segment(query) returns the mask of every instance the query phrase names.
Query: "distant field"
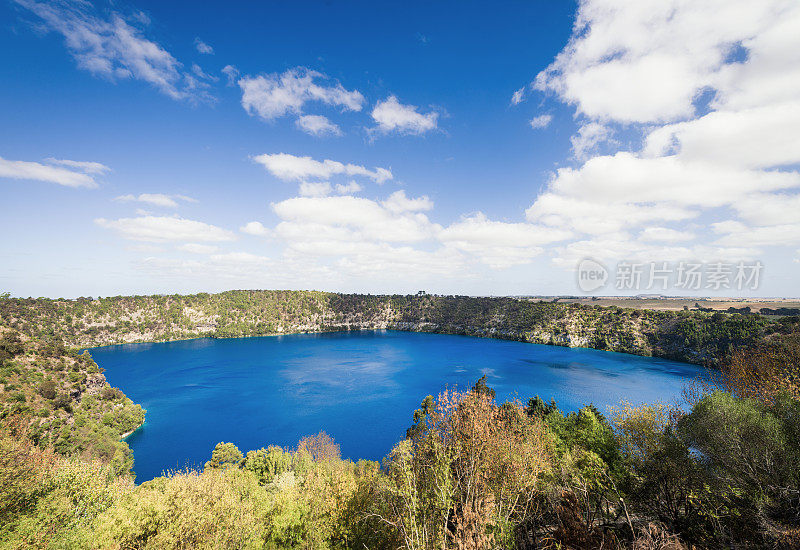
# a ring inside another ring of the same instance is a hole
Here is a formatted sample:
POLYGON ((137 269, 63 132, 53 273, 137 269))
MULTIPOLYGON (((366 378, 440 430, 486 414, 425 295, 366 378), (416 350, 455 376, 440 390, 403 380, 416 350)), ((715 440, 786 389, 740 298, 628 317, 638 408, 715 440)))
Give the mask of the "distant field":
POLYGON ((761 308, 775 309, 780 308, 800 308, 800 299, 794 298, 776 298, 751 300, 747 299, 727 298, 649 297, 617 297, 613 296, 601 297, 571 297, 540 296, 529 298, 533 300, 540 300, 551 301, 555 299, 561 303, 577 303, 590 305, 615 306, 626 308, 674 311, 687 309, 697 309, 696 305, 718 311, 727 311, 729 307, 738 308, 750 307, 754 313, 760 312, 761 308))

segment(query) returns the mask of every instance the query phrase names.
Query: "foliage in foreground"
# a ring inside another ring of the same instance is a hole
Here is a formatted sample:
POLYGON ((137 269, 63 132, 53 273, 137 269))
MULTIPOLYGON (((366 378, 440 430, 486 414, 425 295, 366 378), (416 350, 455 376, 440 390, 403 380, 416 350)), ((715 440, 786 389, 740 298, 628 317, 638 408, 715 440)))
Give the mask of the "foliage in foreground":
POLYGON ((591 406, 569 415, 540 399, 496 405, 483 384, 466 393, 448 391, 424 401, 407 438, 397 444, 381 466, 376 462, 342 460, 337 445, 325 433, 302 439, 293 451, 273 446, 243 453, 231 443, 218 443, 203 471, 176 472, 135 486, 128 476, 116 476, 106 463, 67 458, 39 448, 8 430, 0 438, 0 547, 117 548, 575 548, 652 548, 719 547, 790 548, 800 545, 800 402, 781 392, 770 403, 717 390, 699 397, 688 413, 665 405, 621 406, 608 420, 591 406))

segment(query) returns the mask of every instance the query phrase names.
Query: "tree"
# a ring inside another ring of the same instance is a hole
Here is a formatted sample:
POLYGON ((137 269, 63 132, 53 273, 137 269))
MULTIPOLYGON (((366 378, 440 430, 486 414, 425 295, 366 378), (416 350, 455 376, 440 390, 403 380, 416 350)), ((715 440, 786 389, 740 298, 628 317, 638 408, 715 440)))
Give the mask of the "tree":
POLYGON ((472 392, 477 394, 486 396, 490 399, 494 399, 496 395, 495 390, 490 387, 486 385, 486 374, 484 374, 475 384, 472 389, 472 392))
POLYGON ((800 433, 800 401, 793 399, 786 394, 779 394, 771 406, 753 399, 739 398, 723 392, 716 392, 702 398, 687 416, 678 422, 678 431, 688 446, 698 451, 701 460, 719 494, 725 497, 726 505, 734 510, 728 522, 731 537, 735 540, 745 536, 754 537, 759 533, 784 536, 788 532, 795 532, 800 521, 800 449, 797 444, 800 433))
POLYGON ((244 457, 240 450, 232 443, 221 442, 217 444, 212 452, 212 456, 210 461, 206 462, 205 467, 214 469, 217 468, 238 468, 244 460, 244 457))
POLYGON ((244 463, 244 468, 254 473, 262 486, 272 482, 275 476, 279 475, 292 469, 293 458, 291 453, 284 451, 280 446, 271 446, 257 450, 248 451, 244 463))
POLYGON ((317 434, 302 438, 298 443, 297 449, 298 453, 307 453, 314 462, 319 462, 338 459, 340 458, 340 448, 326 432, 322 431, 317 434))
POLYGON ((459 548, 507 547, 513 545, 516 528, 534 521, 538 513, 542 476, 550 467, 549 441, 541 420, 529 417, 518 402, 498 407, 485 391, 458 392, 445 390, 427 411, 425 424, 418 423, 414 436, 398 444, 387 459, 385 485, 382 490, 384 510, 381 520, 392 527, 405 548, 441 548, 449 544, 459 548))

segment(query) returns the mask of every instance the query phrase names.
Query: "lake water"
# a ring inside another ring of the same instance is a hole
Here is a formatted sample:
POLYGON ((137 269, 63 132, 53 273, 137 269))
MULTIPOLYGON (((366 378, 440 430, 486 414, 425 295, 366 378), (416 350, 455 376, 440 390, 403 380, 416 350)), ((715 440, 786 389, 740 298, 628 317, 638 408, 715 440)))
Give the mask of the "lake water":
POLYGON ((575 349, 459 336, 391 331, 367 331, 230 339, 203 339, 163 343, 122 345, 91 349, 95 361, 106 370, 107 381, 147 409, 146 424, 127 439, 134 452, 137 483, 151 479, 165 470, 202 466, 218 441, 233 441, 243 452, 272 444, 293 447, 301 437, 324 430, 340 444, 343 457, 381 459, 404 435, 414 411, 427 394, 436 395, 447 386, 468 390, 482 374, 496 391, 498 401, 515 398, 524 401, 537 394, 548 400, 554 397, 563 410, 574 410, 592 402, 603 412, 623 398, 635 403, 669 400, 680 395, 683 383, 699 372, 699 367, 677 362, 588 349, 575 349))

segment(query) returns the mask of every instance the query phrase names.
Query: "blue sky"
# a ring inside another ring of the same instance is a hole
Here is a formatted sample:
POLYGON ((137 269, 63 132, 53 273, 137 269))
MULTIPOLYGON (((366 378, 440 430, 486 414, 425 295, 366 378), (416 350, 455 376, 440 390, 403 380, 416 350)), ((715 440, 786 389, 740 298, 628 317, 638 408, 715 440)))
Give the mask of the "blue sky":
POLYGON ((310 288, 339 291, 492 294, 575 294, 575 266, 587 256, 612 267, 619 262, 763 262, 763 277, 756 290, 718 289, 721 294, 795 295, 800 243, 799 152, 800 75, 795 52, 800 50, 800 12, 794 2, 675 3, 670 9, 600 2, 414 3, 313 3, 38 2, 23 0, 0 2, 0 172, 5 240, 0 247, 0 289, 19 295, 71 296, 214 291, 232 288, 310 288), (709 29, 709 13, 722 22, 709 29))

